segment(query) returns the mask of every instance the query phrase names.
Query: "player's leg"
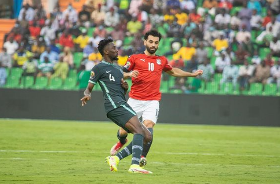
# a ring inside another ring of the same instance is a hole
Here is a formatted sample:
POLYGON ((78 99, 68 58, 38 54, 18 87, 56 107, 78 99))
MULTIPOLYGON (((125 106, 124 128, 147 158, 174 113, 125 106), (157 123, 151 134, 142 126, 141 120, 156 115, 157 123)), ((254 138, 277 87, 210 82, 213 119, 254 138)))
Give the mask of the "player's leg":
POLYGON ((149 151, 151 147, 153 140, 153 129, 156 123, 158 118, 159 108, 159 102, 157 101, 148 101, 146 104, 146 106, 142 116, 143 118, 143 123, 147 128, 151 134, 152 135, 152 139, 148 143, 144 145, 142 154, 140 162, 140 166, 142 167, 146 165, 147 164, 147 160, 146 158, 149 151))
MULTIPOLYGON (((111 148, 110 153, 112 155, 116 155, 118 151, 122 148, 127 141, 127 137, 128 133, 122 128, 120 128, 117 133, 117 137, 119 141, 111 148)), ((143 110, 141 108, 141 102, 138 100, 134 100, 136 99, 129 98, 127 103, 128 103, 131 108, 136 112, 138 118, 140 118, 142 116, 143 110)))

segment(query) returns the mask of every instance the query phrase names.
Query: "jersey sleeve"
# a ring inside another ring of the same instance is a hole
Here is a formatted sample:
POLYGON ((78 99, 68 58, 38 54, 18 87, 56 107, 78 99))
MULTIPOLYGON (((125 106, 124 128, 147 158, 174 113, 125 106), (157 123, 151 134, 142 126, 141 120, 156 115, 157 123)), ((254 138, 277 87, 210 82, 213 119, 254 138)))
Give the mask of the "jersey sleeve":
POLYGON ((88 82, 94 84, 96 84, 98 81, 101 75, 100 69, 99 69, 98 65, 95 65, 92 69, 91 71, 90 78, 88 82))
POLYGON ((163 71, 166 71, 164 72, 172 70, 173 67, 169 64, 167 59, 165 57, 165 63, 163 67, 163 71))
POLYGON ((130 56, 127 60, 126 64, 123 66, 123 70, 124 72, 128 72, 132 71, 135 65, 135 58, 132 54, 132 56, 130 56))

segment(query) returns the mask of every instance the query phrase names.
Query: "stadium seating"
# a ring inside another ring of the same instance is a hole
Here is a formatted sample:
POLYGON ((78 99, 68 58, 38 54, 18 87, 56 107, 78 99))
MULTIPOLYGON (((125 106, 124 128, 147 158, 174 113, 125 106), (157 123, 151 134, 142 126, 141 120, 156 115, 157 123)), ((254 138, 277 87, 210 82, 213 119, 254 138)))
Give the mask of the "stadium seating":
POLYGON ((63 85, 62 85, 61 89, 66 90, 72 90, 77 89, 76 86, 77 80, 73 78, 69 77, 70 78, 66 78, 63 85))
POLYGON ((248 95, 261 95, 262 94, 263 86, 262 84, 258 83, 252 83, 250 87, 250 90, 248 91, 248 95))
POLYGON ((75 55, 73 56, 74 62, 74 64, 76 68, 79 68, 81 64, 81 62, 83 58, 83 53, 81 52, 76 52, 72 55, 75 55))
POLYGON ((23 70, 22 68, 11 68, 11 71, 10 76, 13 76, 19 78, 22 76, 23 70))
POLYGON ((46 77, 37 77, 35 83, 32 87, 32 89, 45 89, 47 87, 48 83, 48 78, 46 77))
POLYGON ((264 90, 262 94, 265 95, 276 95, 277 89, 277 85, 275 84, 266 84, 264 88, 264 90))
POLYGON ((52 78, 50 79, 50 83, 48 87, 46 88, 49 89, 53 89, 51 90, 57 89, 61 89, 62 85, 62 81, 63 82, 61 78, 59 78, 55 77, 57 78, 52 78))
POLYGON ((27 77, 22 77, 21 80, 20 88, 31 88, 34 84, 34 77, 30 76, 25 76, 27 77))
POLYGON ((8 88, 17 88, 19 86, 20 78, 16 76, 9 76, 7 79, 7 81, 5 87, 8 88))

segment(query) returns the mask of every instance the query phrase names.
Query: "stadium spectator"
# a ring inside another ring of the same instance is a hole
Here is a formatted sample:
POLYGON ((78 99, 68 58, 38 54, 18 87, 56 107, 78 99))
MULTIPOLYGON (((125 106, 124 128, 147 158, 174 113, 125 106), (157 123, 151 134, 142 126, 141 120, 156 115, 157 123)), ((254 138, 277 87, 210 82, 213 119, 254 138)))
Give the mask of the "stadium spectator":
POLYGON ((277 37, 274 37, 272 41, 270 42, 270 46, 269 46, 272 52, 272 55, 278 57, 280 57, 280 40, 277 39, 277 37))
POLYGON ((76 11, 73 7, 71 3, 69 3, 68 7, 63 11, 62 18, 63 19, 65 20, 67 16, 69 17, 69 21, 72 23, 76 23, 78 20, 78 15, 76 11))
POLYGON ((59 62, 56 63, 53 68, 54 72, 51 77, 53 78, 58 77, 63 79, 64 80, 66 79, 68 74, 69 68, 68 63, 64 62, 63 59, 65 58, 61 57, 59 58, 59 62))
POLYGON ((95 10, 93 9, 97 9, 99 5, 101 5, 103 2, 103 0, 87 0, 85 3, 86 7, 87 5, 87 10, 91 13, 95 10))
POLYGON ((188 15, 180 9, 178 9, 175 15, 175 16, 177 19, 177 23, 182 26, 187 23, 188 17, 188 15))
POLYGON ((93 38, 92 36, 89 40, 89 42, 92 42, 93 43, 93 47, 97 47, 99 43, 100 39, 101 40, 103 39, 101 37, 96 34, 98 33, 93 32, 93 38))
POLYGON ((77 37, 74 41, 74 42, 76 45, 76 51, 80 52, 81 51, 85 48, 88 43, 90 38, 89 37, 88 35, 87 37, 87 33, 86 29, 82 29, 82 34, 77 37))
POLYGON ((191 46, 189 42, 188 41, 186 47, 181 47, 179 51, 173 55, 173 59, 177 59, 181 58, 187 62, 191 61, 192 57, 195 55, 196 51, 196 49, 195 48, 191 46))
POLYGON ((35 13, 34 9, 30 6, 28 5, 30 4, 25 4, 27 5, 24 5, 20 11, 18 19, 19 20, 21 21, 23 18, 23 14, 25 14, 26 20, 29 21, 33 20, 35 15, 35 13))
POLYGON ((266 84, 268 77, 269 79, 270 73, 270 67, 267 65, 266 65, 265 61, 260 61, 262 62, 258 65, 256 67, 253 73, 253 75, 249 80, 249 84, 254 83, 259 83, 266 84))
POLYGON ((84 56, 88 56, 89 55, 93 52, 94 52, 94 47, 93 42, 89 41, 85 48, 84 47, 83 52, 84 56))
POLYGON ((0 87, 1 87, 5 86, 7 77, 8 76, 7 73, 6 69, 3 65, 1 61, 0 63, 0 87))
POLYGON ((72 55, 71 48, 67 47, 65 47, 63 53, 61 53, 60 57, 63 57, 63 62, 67 63, 70 68, 74 68, 73 53, 72 55))
POLYGON ((240 46, 239 44, 238 49, 235 53, 236 55, 236 63, 234 64, 240 65, 244 65, 244 61, 248 59, 247 58, 249 55, 249 53, 245 50, 244 49, 241 44, 240 46))
POLYGON ((119 24, 115 26, 113 31, 111 32, 111 36, 113 39, 114 40, 124 40, 125 33, 121 30, 121 25, 119 24))
POLYGON ((101 4, 99 4, 97 9, 96 9, 92 12, 91 17, 92 20, 95 25, 101 25, 104 21, 105 16, 105 12, 101 10, 101 4))
POLYGON ((21 75, 26 76, 31 76, 35 78, 36 76, 38 71, 36 70, 38 69, 37 66, 38 68, 37 60, 33 59, 33 57, 31 57, 23 64, 22 69, 23 67, 23 74, 21 75))
POLYGON ((202 17, 197 13, 196 9, 194 9, 190 11, 191 13, 189 15, 189 19, 191 19, 191 21, 197 24, 198 24, 202 21, 202 17))
POLYGON ((202 70, 203 72, 203 73, 200 77, 201 80, 204 81, 205 87, 204 85, 204 90, 206 87, 206 83, 211 81, 213 78, 214 74, 214 70, 212 66, 209 62, 209 58, 208 58, 204 60, 202 64, 198 65, 198 70, 202 70))
POLYGON ((272 14, 271 10, 268 9, 267 12, 266 16, 263 18, 262 27, 266 27, 267 24, 272 21, 272 14))
POLYGON ((132 20, 127 23, 127 27, 128 35, 131 36, 135 35, 137 33, 142 29, 142 25, 141 22, 137 21, 137 18, 135 17, 133 17, 132 20))
POLYGON ((45 51, 46 48, 45 45, 44 39, 41 37, 37 37, 36 40, 35 39, 31 47, 31 51, 34 55, 35 59, 39 59, 41 54, 45 51))
POLYGON ((243 47, 246 52, 247 50, 248 56, 252 56, 254 52, 255 49, 254 44, 250 38, 248 37, 246 37, 245 41, 242 42, 242 47, 243 47))
POLYGON ((171 9, 175 9, 180 8, 180 1, 178 0, 167 0, 167 7, 171 9))
POLYGON ((50 78, 52 74, 53 70, 53 63, 49 62, 49 61, 48 57, 45 57, 44 60, 44 62, 39 65, 38 68, 39 69, 38 72, 37 77, 46 77, 50 78))
POLYGON ((252 64, 260 65, 259 64, 261 63, 261 59, 257 50, 256 51, 255 49, 254 54, 251 60, 252 64))
POLYGON ((106 37, 107 33, 107 32, 103 25, 100 25, 95 29, 94 34, 98 35, 98 37, 100 37, 102 39, 106 37))
MULTIPOLYGON (((19 27, 14 27, 8 35, 7 38, 7 40, 10 40, 11 36, 13 39, 14 40, 19 43, 21 42, 23 36, 20 34, 20 30, 19 27)), ((19 25, 14 25, 17 26, 19 25)))
POLYGON ((200 43, 198 48, 196 49, 196 53, 195 55, 199 64, 205 63, 204 62, 207 58, 208 52, 206 48, 205 48, 203 43, 200 43))
POLYGON ((269 28, 272 27, 272 33, 274 37, 278 37, 280 33, 280 22, 276 21, 276 19, 277 18, 273 17, 271 18, 271 22, 267 23, 266 27, 266 31, 267 30, 271 29, 269 28))
POLYGON ((241 44, 241 43, 246 41, 246 38, 250 38, 249 39, 251 38, 251 34, 248 30, 247 32, 246 25, 242 25, 242 27, 240 31, 238 33, 237 31, 236 37, 237 41, 241 44))
POLYGON ((208 10, 209 10, 209 14, 214 15, 215 15, 216 9, 218 7, 218 3, 217 0, 205 0, 203 3, 202 7, 208 10))
POLYGON ((51 40, 55 40, 56 36, 55 32, 57 31, 50 25, 52 25, 50 20, 47 20, 44 27, 41 30, 40 35, 43 36, 46 43, 48 45, 50 44, 51 40))
POLYGON ((218 5, 218 8, 222 8, 227 10, 231 10, 233 6, 231 2, 231 0, 221 0, 218 5))
MULTIPOLYGON (((181 89, 183 91, 187 90, 186 89, 185 82, 185 78, 181 77, 177 77, 175 78, 175 82, 174 86, 173 86, 169 89, 181 89)), ((182 59, 176 59, 171 60, 169 64, 173 67, 179 68, 183 70, 184 70, 185 66, 184 60, 182 59)))
POLYGON ((256 42, 259 49, 261 48, 259 47, 269 47, 270 43, 271 42, 273 38, 272 27, 269 27, 269 28, 265 30, 256 38, 256 42))
POLYGON ((236 57, 234 52, 232 51, 231 47, 228 47, 225 52, 225 55, 230 58, 231 61, 235 61, 236 57))
POLYGON ((35 39, 40 35, 41 29, 38 25, 36 21, 35 20, 31 26, 29 26, 30 35, 32 39, 35 39))
POLYGON ((220 56, 217 57, 215 61, 215 64, 216 68, 215 73, 223 73, 224 68, 226 67, 224 66, 229 66, 231 64, 231 60, 230 60, 229 56, 226 56, 225 52, 221 52, 220 56))
POLYGON ((25 62, 28 61, 29 58, 33 56, 33 53, 30 52, 25 50, 24 47, 21 46, 14 54, 13 57, 14 62, 13 65, 15 67, 22 67, 25 62))
POLYGON ((262 18, 261 16, 257 14, 257 10, 253 9, 252 12, 252 16, 250 22, 250 23, 252 30, 260 30, 262 25, 262 18))
POLYGON ((142 0, 131 0, 129 10, 128 9, 129 14, 133 17, 136 17, 137 16, 139 12, 139 8, 142 4, 142 0))
POLYGON ((47 15, 46 12, 43 7, 42 4, 38 4, 36 9, 35 10, 35 16, 36 16, 40 19, 45 19, 47 15))
POLYGON ((56 52, 58 54, 60 54, 60 50, 59 47, 56 46, 55 41, 56 40, 51 40, 49 47, 51 48, 51 51, 56 52))
POLYGON ((223 50, 227 50, 226 49, 228 46, 228 41, 224 38, 224 34, 222 33, 221 32, 219 38, 215 39, 212 43, 212 45, 217 52, 219 52, 223 50))
POLYGON ((151 8, 152 9, 154 2, 154 0, 142 0, 142 5, 141 3, 142 10, 148 12, 146 13, 150 13, 151 8))
POLYGON ((252 76, 255 68, 253 65, 249 65, 248 61, 246 61, 245 60, 244 65, 240 66, 239 70, 239 74, 238 79, 240 88, 239 89, 241 92, 245 90, 245 89, 248 90, 248 84, 249 80, 252 76))
POLYGON ((14 40, 12 36, 11 38, 10 36, 9 41, 6 41, 3 46, 5 49, 6 47, 7 52, 9 55, 13 55, 18 48, 19 46, 17 42, 15 41, 14 40))
POLYGON ((230 23, 231 17, 229 14, 227 14, 225 9, 221 9, 219 15, 218 13, 215 17, 215 22, 218 26, 219 27, 220 27, 225 24, 226 24, 226 25, 230 23))
POLYGON ((243 2, 243 6, 241 10, 239 12, 238 16, 241 21, 240 27, 241 29, 243 25, 246 25, 246 29, 249 31, 251 31, 251 27, 250 20, 252 16, 252 12, 251 10, 247 8, 247 3, 245 2, 243 2))
POLYGON ((220 85, 223 85, 224 83, 231 82, 233 85, 235 89, 236 87, 238 76, 238 67, 236 65, 235 66, 231 60, 230 65, 225 66, 223 70, 222 77, 222 79, 220 81, 220 85))
POLYGON ((183 0, 180 2, 181 8, 183 11, 186 10, 190 11, 196 8, 194 1, 190 0, 183 0))
POLYGON ((269 80, 266 82, 270 84, 272 83, 276 83, 277 85, 277 90, 280 91, 280 58, 277 63, 272 67, 270 71, 271 77, 267 79, 269 80))
POLYGON ((262 7, 259 1, 257 0, 249 0, 247 4, 247 8, 252 10, 256 10, 259 15, 261 14, 262 7))
POLYGON ((74 47, 74 43, 73 42, 72 37, 69 33, 69 30, 66 29, 63 33, 59 39, 59 44, 64 47, 68 47, 72 48, 74 47))
POLYGON ((163 21, 163 16, 157 13, 158 12, 154 9, 151 9, 150 12, 149 17, 151 21, 151 22, 154 27, 160 25, 163 21))
POLYGON ((195 56, 191 58, 191 60, 186 62, 186 66, 185 71, 190 72, 190 73, 196 70, 197 70, 198 64, 196 57, 195 56))
POLYGON ((110 11, 106 13, 104 21, 104 24, 109 27, 113 27, 117 25, 119 22, 119 14, 116 12, 115 11, 113 7, 109 9, 111 10, 110 11))
POLYGON ((7 53, 7 49, 4 47, 3 46, 2 51, 0 54, 0 62, 2 65, 2 67, 9 68, 13 67, 12 66, 12 59, 11 55, 7 53))
POLYGON ((91 15, 89 11, 87 9, 86 5, 83 5, 83 7, 81 11, 79 12, 78 17, 79 21, 81 24, 83 26, 87 28, 89 28, 91 23, 90 24, 91 15))
POLYGON ((43 52, 40 56, 40 63, 43 63, 45 59, 46 56, 50 62, 54 64, 55 63, 59 60, 58 53, 53 51, 51 51, 51 47, 47 46, 49 47, 46 47, 46 51, 43 52))
POLYGON ((241 23, 241 21, 238 16, 238 12, 236 12, 235 15, 232 16, 230 20, 230 24, 233 30, 238 30, 241 23))
POLYGON ((204 18, 202 22, 203 22, 203 30, 204 32, 209 30, 212 25, 213 25, 213 21, 210 14, 207 12, 206 12, 204 16, 204 18))
POLYGON ((137 16, 136 16, 138 21, 142 23, 142 26, 144 26, 147 21, 148 17, 148 13, 145 11, 143 11, 142 6, 139 6, 139 10, 137 16))
POLYGON ((272 55, 270 52, 269 55, 268 53, 264 59, 265 64, 270 67, 272 67, 274 64, 274 60, 272 59, 272 55))
POLYGON ((28 19, 27 21, 26 19, 26 13, 24 12, 22 16, 22 20, 19 21, 18 19, 20 27, 27 27, 25 26, 29 25, 28 19))

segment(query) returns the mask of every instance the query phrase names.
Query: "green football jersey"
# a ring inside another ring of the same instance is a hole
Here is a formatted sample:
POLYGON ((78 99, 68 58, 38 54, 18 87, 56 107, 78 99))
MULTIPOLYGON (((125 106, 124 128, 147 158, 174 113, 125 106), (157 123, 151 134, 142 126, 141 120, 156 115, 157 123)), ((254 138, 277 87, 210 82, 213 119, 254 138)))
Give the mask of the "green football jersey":
POLYGON ((123 72, 121 67, 117 65, 109 63, 105 61, 102 61, 102 62, 94 66, 91 72, 91 76, 90 77, 89 82, 95 84, 98 82, 103 92, 104 100, 105 98, 104 104, 106 113, 116 108, 125 103, 126 103, 125 95, 125 91, 123 87, 121 85, 121 80, 123 77, 123 72))

